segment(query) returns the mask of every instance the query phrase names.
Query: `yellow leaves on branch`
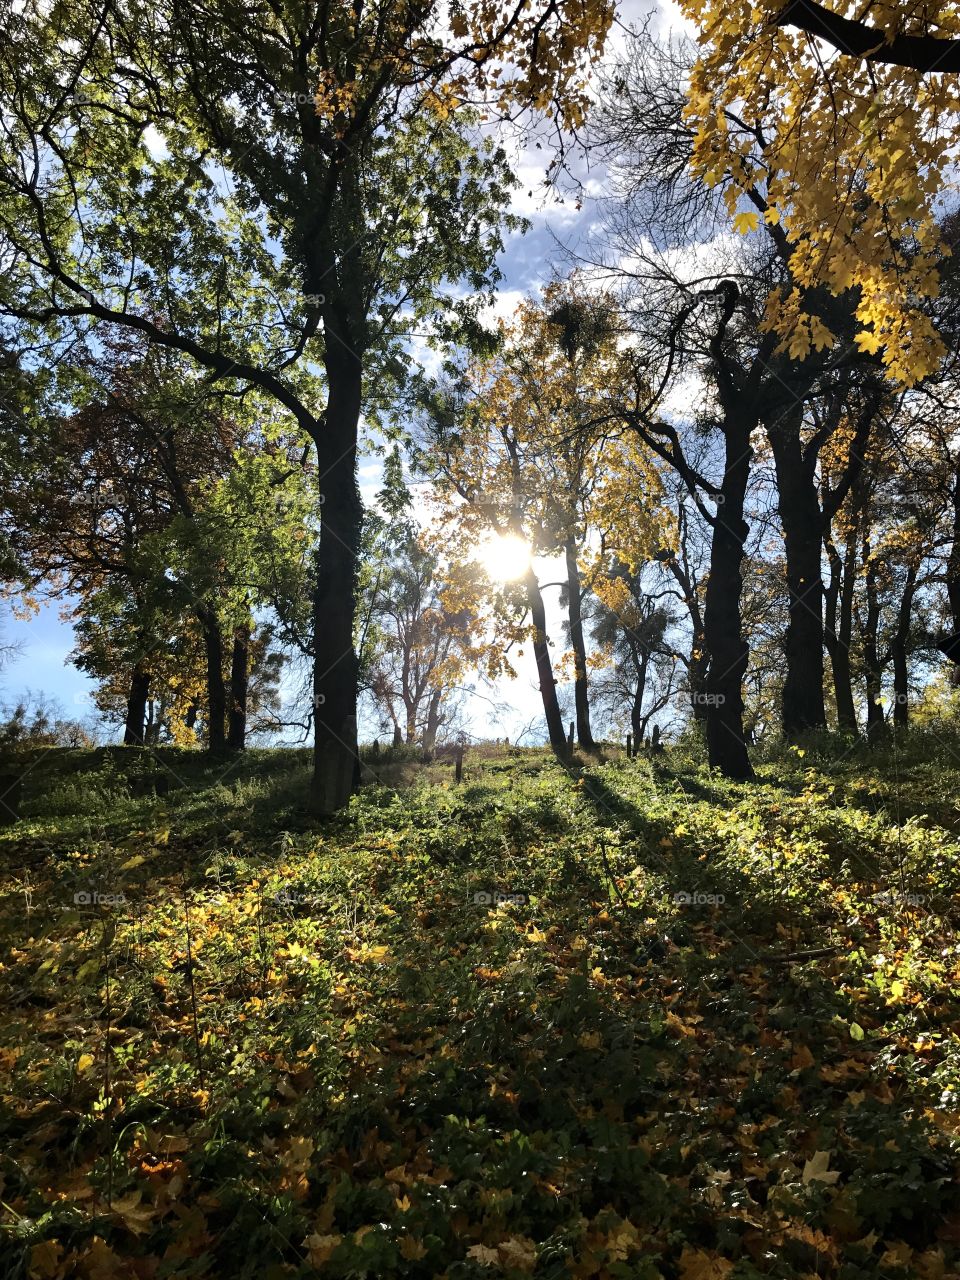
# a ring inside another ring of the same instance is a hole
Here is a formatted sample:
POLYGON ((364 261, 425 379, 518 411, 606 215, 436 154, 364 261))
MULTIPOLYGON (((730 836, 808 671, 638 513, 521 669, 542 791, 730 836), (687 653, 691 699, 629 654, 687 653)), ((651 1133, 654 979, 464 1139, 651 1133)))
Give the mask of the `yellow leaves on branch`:
MULTIPOLYGON (((935 215, 938 198, 951 181, 950 169, 960 138, 960 79, 838 54, 827 56, 812 37, 794 27, 773 25, 783 0, 680 0, 683 11, 701 29, 699 58, 690 79, 685 117, 694 131, 693 169, 709 185, 721 184, 737 233, 748 234, 759 229, 759 215, 736 208, 750 192, 761 194, 769 207, 763 220, 782 227, 792 248, 791 273, 800 289, 824 286, 834 294, 858 290, 859 348, 879 355, 893 380, 909 386, 937 368, 945 349, 921 305, 937 293, 937 267, 944 251, 935 215)), ((955 7, 913 3, 870 5, 869 22, 878 29, 878 42, 894 34, 960 38, 960 15, 955 7)), ((826 343, 827 332, 798 319, 798 308, 770 295, 766 326, 781 336, 781 347, 799 358, 826 343)), ((859 17, 849 0, 826 0, 828 8, 843 17, 859 17)))
POLYGON ((340 78, 334 70, 325 70, 314 92, 318 116, 337 123, 338 134, 353 112, 368 109, 370 87, 386 77, 391 84, 415 90, 422 106, 444 119, 460 103, 483 101, 503 112, 529 107, 556 118, 572 129, 583 123, 588 100, 588 71, 601 54, 615 14, 615 0, 530 0, 515 10, 506 8, 496 0, 469 0, 446 7, 430 0, 420 7, 396 6, 391 18, 384 23, 381 15, 359 20, 351 42, 350 79, 340 78))

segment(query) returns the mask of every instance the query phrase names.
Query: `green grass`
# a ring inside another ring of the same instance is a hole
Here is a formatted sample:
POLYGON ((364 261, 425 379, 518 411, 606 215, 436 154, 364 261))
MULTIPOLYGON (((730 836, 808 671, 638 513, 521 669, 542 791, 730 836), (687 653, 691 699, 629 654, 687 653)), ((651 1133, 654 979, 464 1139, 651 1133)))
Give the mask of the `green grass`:
POLYGON ((26 774, 22 822, 1 831, 0 1276, 179 1277, 663 1277, 667 1280, 951 1277, 960 1265, 958 938, 960 756, 941 740, 915 738, 876 757, 826 740, 769 753, 754 787, 725 783, 678 750, 650 760, 582 761, 566 771, 540 750, 468 754, 463 784, 454 786, 452 764, 383 758, 347 813, 318 828, 305 817, 309 753, 255 751, 226 766, 185 751, 37 752, 26 774), (526 903, 474 903, 479 891, 526 894, 526 903), (121 901, 76 904, 75 894, 96 891, 121 901))

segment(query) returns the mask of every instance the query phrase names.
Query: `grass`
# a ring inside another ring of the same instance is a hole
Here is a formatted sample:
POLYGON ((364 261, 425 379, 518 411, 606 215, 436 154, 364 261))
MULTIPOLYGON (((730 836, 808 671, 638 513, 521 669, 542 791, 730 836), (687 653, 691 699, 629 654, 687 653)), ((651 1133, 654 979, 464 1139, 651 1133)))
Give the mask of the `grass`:
POLYGON ((679 750, 651 759, 582 760, 565 770, 540 750, 468 753, 462 786, 453 785, 453 763, 379 759, 348 813, 319 828, 304 817, 309 758, 303 751, 252 752, 226 767, 187 751, 38 751, 27 768, 22 821, 1 831, 0 992, 4 1013, 0 1042, 0 1277, 172 1277, 632 1277, 683 1280, 878 1276, 935 1280, 960 1274, 960 1198, 956 1180, 960 1113, 960 946, 954 932, 960 869, 960 775, 951 743, 918 737, 877 756, 822 740, 769 754, 753 787, 723 782, 679 750))

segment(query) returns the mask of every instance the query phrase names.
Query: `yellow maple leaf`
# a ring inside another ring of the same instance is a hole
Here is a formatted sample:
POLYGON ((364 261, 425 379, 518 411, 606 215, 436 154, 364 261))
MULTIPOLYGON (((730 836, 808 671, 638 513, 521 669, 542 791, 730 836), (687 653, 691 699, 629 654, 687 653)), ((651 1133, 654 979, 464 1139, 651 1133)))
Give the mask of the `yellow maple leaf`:
POLYGON ((759 214, 755 211, 741 211, 734 219, 734 227, 739 234, 744 235, 750 232, 757 230, 759 223, 759 214))
POLYGON ((878 335, 871 331, 864 330, 856 334, 855 341, 860 350, 874 355, 881 347, 882 341, 878 335))
POLYGON ((309 1260, 312 1266, 320 1266, 328 1260, 343 1238, 338 1234, 329 1234, 323 1235, 315 1233, 306 1238, 303 1242, 309 1253, 309 1260))
POLYGON ((467 1252, 467 1257, 472 1259, 483 1265, 499 1265, 499 1255, 496 1249, 478 1244, 469 1248, 467 1252))
POLYGON ((833 1186, 840 1176, 838 1171, 829 1171, 830 1153, 825 1151, 816 1151, 811 1159, 805 1162, 802 1177, 802 1181, 804 1185, 817 1181, 833 1186))

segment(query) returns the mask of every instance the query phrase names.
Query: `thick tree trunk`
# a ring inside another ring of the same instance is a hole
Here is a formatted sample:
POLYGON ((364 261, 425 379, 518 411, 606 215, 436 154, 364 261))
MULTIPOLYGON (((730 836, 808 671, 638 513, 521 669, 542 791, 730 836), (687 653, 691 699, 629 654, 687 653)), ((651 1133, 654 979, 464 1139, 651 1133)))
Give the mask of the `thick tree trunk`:
POLYGON ((147 703, 149 694, 150 678, 149 672, 139 664, 134 668, 130 681, 123 741, 125 745, 144 745, 147 703))
POLYGON ((789 608, 789 620, 785 636, 786 671, 782 695, 782 731, 787 738, 825 726, 823 653, 824 639, 822 612, 822 518, 814 472, 803 454, 801 430, 802 416, 792 411, 767 424, 767 434, 775 461, 779 510, 784 537, 789 608))
POLYGON ((442 690, 436 689, 431 693, 428 705, 426 725, 423 740, 423 747, 425 755, 430 759, 433 754, 441 721, 440 711, 442 698, 442 690))
POLYGON ((207 708, 207 747, 211 752, 222 753, 226 747, 225 724, 227 708, 227 696, 224 678, 224 649, 222 633, 214 609, 202 604, 196 611, 202 630, 206 661, 207 708))
POLYGON ((544 601, 537 579, 532 569, 528 569, 524 582, 534 631, 533 644, 534 654, 550 744, 555 753, 563 760, 567 757, 568 751, 548 642, 544 601))
POLYGON ((568 591, 568 615, 571 642, 574 658, 574 690, 577 739, 581 747, 591 751, 595 746, 590 723, 587 667, 582 615, 582 591, 575 540, 569 537, 565 544, 565 555, 568 591))
POLYGON ((825 641, 830 656, 837 715, 837 728, 842 732, 855 734, 859 732, 854 701, 850 653, 852 632, 856 543, 852 537, 848 541, 843 559, 828 533, 826 547, 831 569, 831 573, 825 599, 826 609, 825 641))
POLYGON ((248 620, 234 629, 231 662, 227 744, 230 751, 242 751, 245 747, 249 675, 251 622, 248 620))
POLYGON ((744 738, 742 684, 750 656, 742 632, 741 604, 742 586, 741 566, 748 529, 744 516, 744 503, 752 455, 750 439, 754 422, 748 418, 740 419, 728 413, 725 423, 725 469, 713 532, 704 614, 704 629, 709 661, 706 678, 706 730, 709 762, 729 778, 748 780, 754 777, 744 738))
POLYGON ((356 784, 359 762, 357 739, 357 690, 358 666, 353 637, 362 510, 356 475, 356 445, 361 403, 362 365, 355 353, 328 332, 325 358, 328 392, 325 420, 316 432, 322 509, 313 608, 314 671, 313 686, 315 740, 311 810, 322 817, 344 808, 356 784))

